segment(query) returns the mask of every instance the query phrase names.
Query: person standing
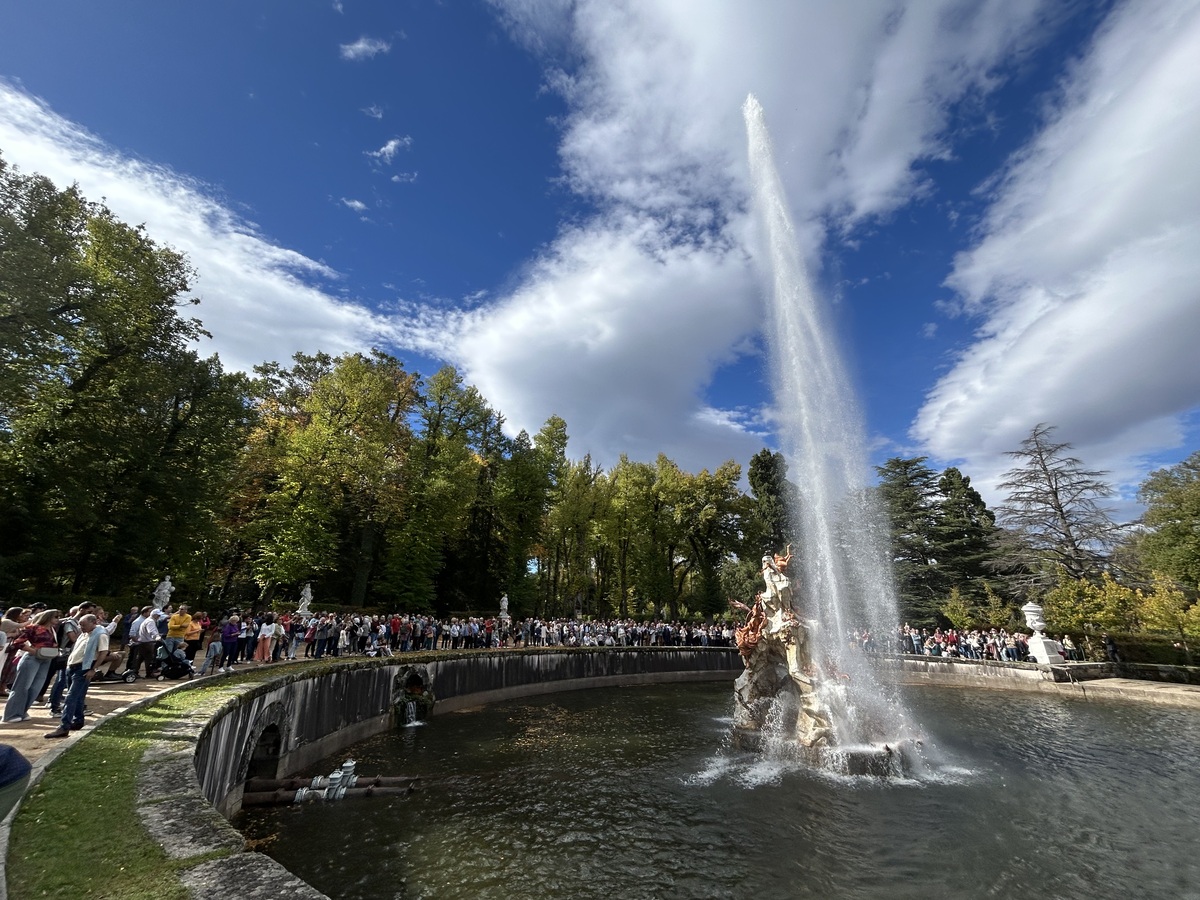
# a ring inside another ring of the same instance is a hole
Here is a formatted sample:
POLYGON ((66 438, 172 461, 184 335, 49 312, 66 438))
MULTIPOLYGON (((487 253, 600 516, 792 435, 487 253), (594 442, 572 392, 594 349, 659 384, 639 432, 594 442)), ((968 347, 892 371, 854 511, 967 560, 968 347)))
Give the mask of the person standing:
POLYGON ((58 643, 55 631, 59 615, 57 610, 49 609, 41 612, 25 626, 14 641, 16 648, 24 651, 17 664, 15 677, 4 710, 3 721, 9 723, 24 721, 29 718, 28 711, 34 698, 45 681, 52 659, 58 656, 58 643))
POLYGON ((192 617, 185 634, 185 654, 190 662, 194 663, 197 653, 202 649, 204 634, 210 623, 206 614, 201 612, 192 617))
POLYGON ((229 617, 221 629, 220 640, 222 647, 222 655, 220 663, 220 672, 230 673, 237 657, 239 638, 242 628, 240 617, 235 614, 229 617))
POLYGON ((329 641, 331 626, 330 619, 326 616, 322 616, 316 627, 315 635, 316 637, 316 647, 314 657, 320 660, 324 655, 329 641))
POLYGON ((48 739, 66 737, 72 731, 81 729, 84 723, 84 713, 86 693, 94 674, 97 659, 108 654, 109 640, 106 628, 97 627, 98 619, 93 613, 81 617, 79 624, 81 632, 73 647, 67 662, 68 687, 59 727, 44 736, 48 739))
POLYGON ((187 635, 192 623, 192 617, 186 604, 181 604, 178 609, 168 620, 164 643, 168 655, 174 653, 177 647, 183 646, 187 639, 187 635))
POLYGON ((262 663, 271 662, 272 649, 276 638, 276 628, 274 615, 269 613, 264 616, 258 632, 256 650, 253 657, 255 661, 262 663))
POLYGON ((1114 639, 1106 632, 1102 634, 1106 657, 1110 662, 1119 664, 1121 661, 1121 657, 1114 639))
POLYGON ((138 607, 135 606, 130 608, 129 612, 121 618, 121 626, 125 650, 130 651, 136 638, 135 630, 137 621, 140 617, 141 613, 138 607))
MULTIPOLYGON (((139 653, 138 666, 144 661, 146 672, 146 677, 151 677, 157 668, 157 648, 161 638, 158 621, 166 615, 159 609, 152 607, 148 607, 143 610, 144 615, 138 629, 138 647, 139 653)), ((135 674, 139 671, 137 666, 131 666, 135 674)))
POLYGON ((47 676, 47 683, 43 685, 34 703, 39 704, 45 700, 45 694, 48 684, 50 688, 49 704, 52 715, 59 716, 61 712, 63 697, 67 687, 68 676, 66 670, 66 660, 81 632, 78 618, 84 614, 92 612, 94 604, 88 603, 72 608, 66 617, 61 617, 56 630, 60 652, 58 657, 52 660, 47 676))

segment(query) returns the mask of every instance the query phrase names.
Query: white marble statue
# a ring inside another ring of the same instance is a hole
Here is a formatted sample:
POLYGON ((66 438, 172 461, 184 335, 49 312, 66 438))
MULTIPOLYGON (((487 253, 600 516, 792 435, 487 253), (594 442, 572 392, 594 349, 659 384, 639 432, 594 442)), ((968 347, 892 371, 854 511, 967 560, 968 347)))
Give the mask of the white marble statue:
POLYGON ((1028 641, 1029 652, 1037 662, 1043 665, 1056 665, 1065 662, 1064 657, 1059 653, 1057 644, 1051 639, 1046 637, 1043 632, 1047 626, 1043 616, 1043 608, 1037 604, 1030 602, 1020 609, 1025 616, 1027 625, 1033 632, 1028 641))
POLYGON ((762 604, 766 617, 765 631, 770 634, 777 633, 794 624, 795 618, 793 609, 790 582, 786 572, 792 557, 790 545, 784 554, 767 554, 762 557, 762 573, 765 584, 765 589, 762 595, 762 604))
POLYGON ((509 618, 508 608, 509 604, 507 594, 502 594, 500 601, 500 618, 509 618))
POLYGON ((171 594, 175 591, 175 587, 171 582, 171 577, 167 574, 154 590, 153 599, 153 603, 156 608, 160 610, 164 609, 170 602, 171 594))
POLYGON ((1047 626, 1043 616, 1043 608, 1035 603, 1031 602, 1023 606, 1021 610, 1025 616, 1027 626, 1036 634, 1042 634, 1047 626))
POLYGON ((312 593, 311 582, 307 582, 304 586, 301 591, 299 608, 296 611, 298 615, 307 616, 311 614, 312 593))

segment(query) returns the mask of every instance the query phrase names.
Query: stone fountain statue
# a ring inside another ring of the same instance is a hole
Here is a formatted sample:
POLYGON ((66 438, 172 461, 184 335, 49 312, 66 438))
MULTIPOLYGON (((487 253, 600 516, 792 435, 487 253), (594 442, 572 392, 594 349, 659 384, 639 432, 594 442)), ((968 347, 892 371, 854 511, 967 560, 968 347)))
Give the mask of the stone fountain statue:
POLYGON ((175 587, 171 582, 171 576, 165 575, 163 580, 156 587, 153 594, 153 605, 160 610, 164 609, 170 602, 171 594, 175 591, 175 587))
POLYGON ((500 607, 499 618, 502 620, 506 620, 510 618, 508 610, 509 605, 509 601, 506 593, 500 597, 500 607))
POLYGON ((301 590, 300 603, 296 611, 297 615, 308 617, 311 613, 311 605, 313 598, 312 593, 311 582, 307 582, 301 590))
POLYGON ((1046 623, 1043 616, 1043 607, 1029 601, 1021 610, 1025 616, 1027 625, 1033 633, 1028 640, 1029 653, 1041 664, 1046 665, 1064 663, 1065 659, 1059 652, 1055 642, 1043 633, 1046 627, 1046 623))
POLYGON ((790 546, 785 554, 770 554, 763 557, 764 591, 757 595, 752 607, 733 600, 732 605, 748 613, 748 620, 736 633, 736 641, 746 668, 735 684, 735 736, 739 744, 749 747, 760 746, 766 730, 777 729, 780 737, 811 749, 829 746, 833 740, 828 711, 818 695, 820 677, 810 652, 810 626, 802 621, 787 571, 791 557, 790 546))

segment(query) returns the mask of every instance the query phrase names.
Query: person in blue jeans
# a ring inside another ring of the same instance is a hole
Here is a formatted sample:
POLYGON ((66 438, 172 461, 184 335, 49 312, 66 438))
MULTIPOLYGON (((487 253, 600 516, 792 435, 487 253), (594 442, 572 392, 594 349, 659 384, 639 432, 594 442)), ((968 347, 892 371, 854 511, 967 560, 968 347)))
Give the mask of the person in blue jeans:
POLYGON ((60 727, 44 735, 48 739, 66 737, 71 731, 78 730, 83 727, 86 692, 94 675, 96 660, 108 652, 109 641, 106 629, 97 626, 99 620, 93 613, 79 618, 80 634, 67 661, 68 685, 64 701, 60 727))

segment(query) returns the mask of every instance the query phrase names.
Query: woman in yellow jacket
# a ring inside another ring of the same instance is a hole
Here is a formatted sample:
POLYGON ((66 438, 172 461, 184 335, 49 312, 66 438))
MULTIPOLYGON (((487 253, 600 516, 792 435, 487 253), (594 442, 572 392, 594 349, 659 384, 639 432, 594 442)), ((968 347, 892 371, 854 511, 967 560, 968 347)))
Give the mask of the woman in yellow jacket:
POLYGON ((192 623, 192 619, 188 606, 181 604, 178 609, 169 619, 164 644, 168 654, 173 653, 177 646, 183 645, 186 640, 188 631, 192 623))

